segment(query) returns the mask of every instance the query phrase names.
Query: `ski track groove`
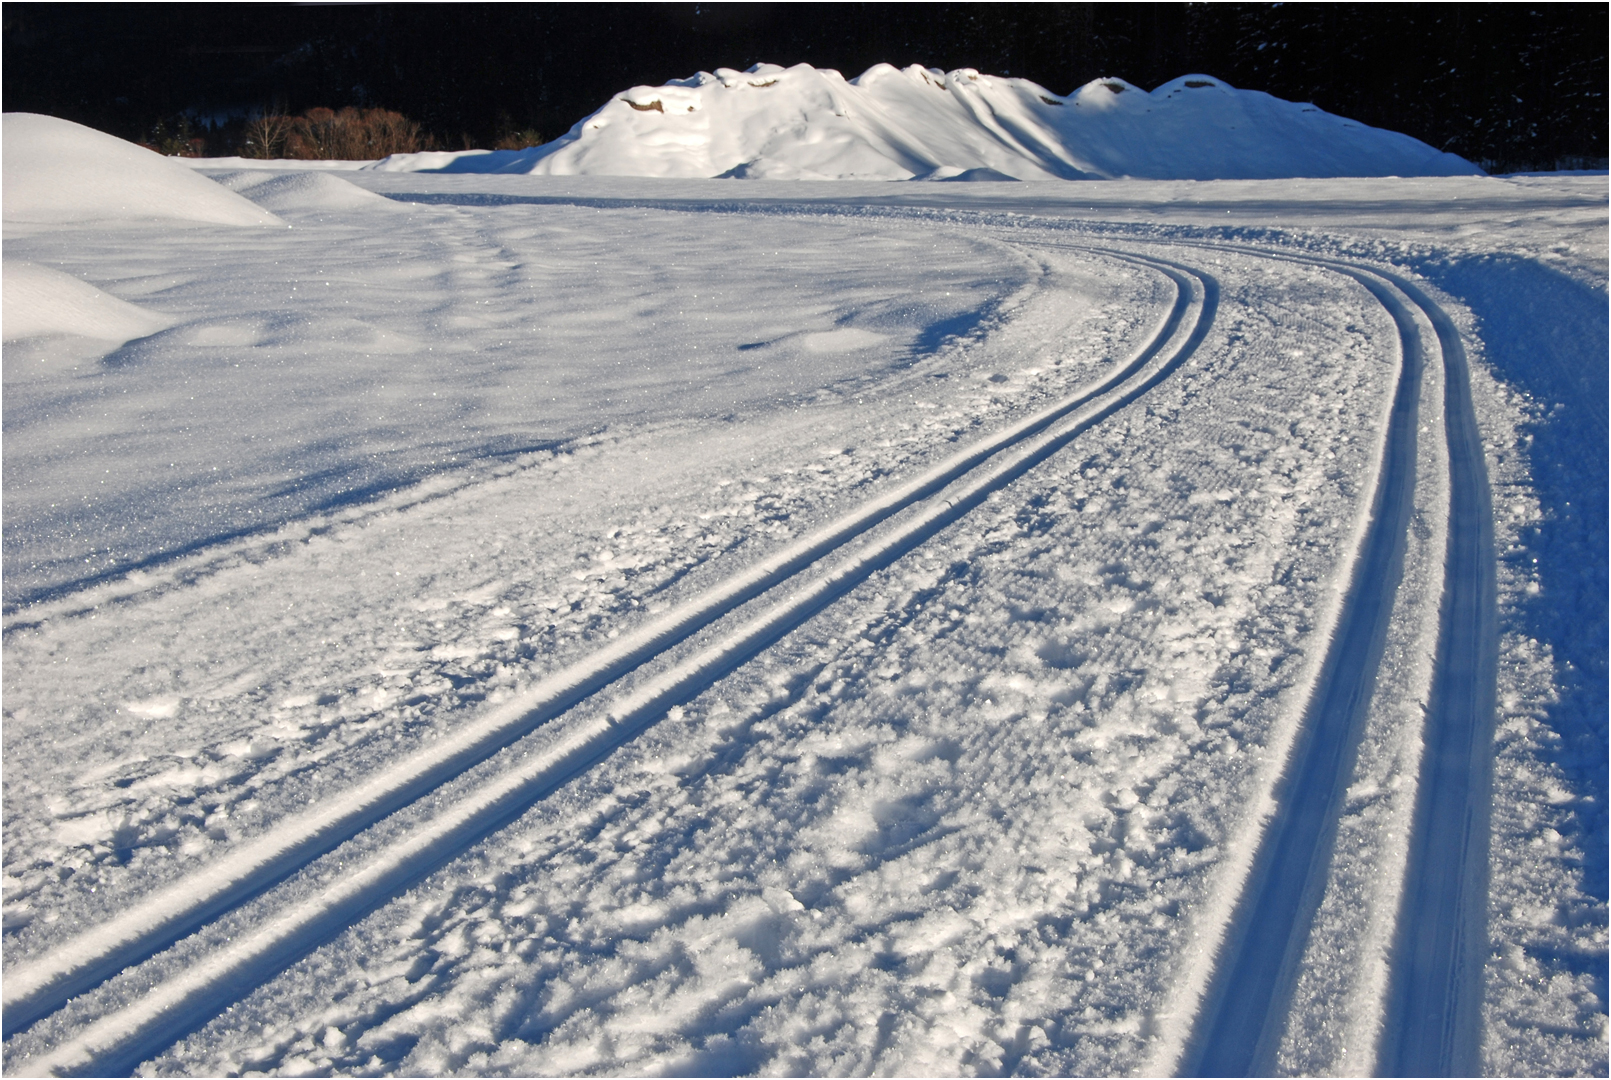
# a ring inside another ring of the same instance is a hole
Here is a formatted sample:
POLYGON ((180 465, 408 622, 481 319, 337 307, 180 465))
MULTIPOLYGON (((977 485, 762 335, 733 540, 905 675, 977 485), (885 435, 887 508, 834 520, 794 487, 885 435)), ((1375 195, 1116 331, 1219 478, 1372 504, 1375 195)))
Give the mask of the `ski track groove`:
POLYGON ((1486 931, 1493 754, 1498 658, 1497 568, 1494 546, 1492 499, 1483 446, 1471 394, 1468 362, 1457 329, 1447 314, 1410 281, 1384 274, 1429 316, 1446 364, 1445 405, 1450 476, 1450 519, 1445 588, 1406 881, 1377 1071, 1390 1076, 1466 1076, 1481 1072, 1481 1009, 1488 944, 1486 931))
MULTIPOLYGON (((1424 364, 1441 360, 1445 374, 1444 418, 1451 486, 1450 524, 1433 690, 1422 729, 1426 747, 1420 774, 1376 1069, 1381 1076, 1474 1075, 1480 1065, 1480 1011, 1486 940, 1488 826, 1497 661, 1497 611, 1491 499, 1464 351, 1454 322, 1428 295, 1399 274, 1329 260, 1272 254, 1268 257, 1324 268, 1354 279, 1381 303, 1399 328, 1402 362, 1368 529, 1355 559, 1342 613, 1278 788, 1276 805, 1244 881, 1177 1075, 1244 1076, 1268 1074, 1288 1019, 1298 965, 1327 882, 1334 842, 1397 589, 1413 506, 1419 387, 1424 364), (1436 344, 1428 342, 1416 316, 1426 319, 1436 344)), ((1248 254, 1243 248, 1193 245, 1248 254)))
POLYGON ((1151 256, 1091 247, 1087 250, 1161 272, 1175 284, 1176 298, 1146 344, 1118 370, 951 458, 695 598, 667 615, 549 677, 468 727, 341 796, 292 819, 190 878, 160 889, 106 924, 5 976, 4 1017, 7 1038, 109 977, 152 956, 208 922, 272 887, 381 819, 422 797, 758 596, 782 584, 908 508, 916 509, 886 535, 870 539, 832 568, 615 703, 606 713, 572 725, 550 746, 524 758, 328 891, 294 905, 125 1006, 94 1021, 42 1056, 16 1063, 21 1070, 52 1073, 128 1070, 155 1049, 194 1028, 261 981, 524 811, 527 806, 651 726, 668 707, 718 681, 874 573, 965 515, 980 502, 1161 381, 1198 348, 1215 319, 1219 283, 1206 273, 1151 256))

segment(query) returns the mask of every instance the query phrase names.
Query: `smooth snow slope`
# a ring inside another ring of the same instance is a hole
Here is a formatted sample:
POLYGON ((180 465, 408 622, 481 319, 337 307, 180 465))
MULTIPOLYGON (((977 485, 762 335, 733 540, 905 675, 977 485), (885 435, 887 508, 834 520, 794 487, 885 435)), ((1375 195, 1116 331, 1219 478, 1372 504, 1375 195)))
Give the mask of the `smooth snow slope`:
POLYGON ((6 341, 51 335, 78 335, 120 344, 165 328, 168 320, 108 294, 69 275, 34 264, 14 260, 3 263, 3 318, 0 327, 6 341))
POLYGON ((27 113, 4 113, 3 215, 7 222, 52 223, 92 221, 161 219, 243 226, 280 224, 273 214, 201 177, 175 161, 118 138, 63 119, 27 113))
POLYGON ((176 241, 166 225, 76 228, 62 248, 35 237, 8 238, 7 260, 26 254, 168 321, 169 328, 112 352, 100 341, 89 360, 8 346, 5 478, 8 520, 4 589, 7 604, 172 557, 179 552, 374 495, 465 462, 548 447, 619 425, 741 415, 904 366, 985 322, 1032 272, 1023 259, 963 235, 934 236, 855 223, 798 222, 773 215, 725 222, 714 246, 686 216, 567 208, 534 213, 487 249, 480 214, 376 198, 336 177, 316 174, 244 186, 253 198, 268 198, 298 227, 244 235, 236 229, 188 230, 176 241), (101 416, 100 437, 61 439, 47 417, 101 416), (912 289, 890 294, 891 274, 921 276, 912 289), (57 497, 64 485, 81 491, 70 503, 57 497))
POLYGON ((404 209, 396 202, 356 186, 338 176, 319 171, 300 171, 288 174, 249 169, 236 172, 211 173, 211 179, 231 190, 245 196, 257 205, 272 211, 303 212, 362 210, 400 211, 404 209))
POLYGON ((836 70, 758 64, 745 73, 723 68, 657 87, 638 86, 618 95, 558 140, 530 150, 396 155, 371 166, 377 170, 830 180, 1022 180, 1135 178, 1170 179, 1481 175, 1477 167, 1407 136, 1374 128, 1260 92, 1239 90, 1206 75, 1184 75, 1148 93, 1120 79, 1098 79, 1063 98, 1026 79, 882 64, 847 82, 836 70))
MULTIPOLYGON (((268 210, 231 192, 177 162, 117 138, 59 118, 23 113, 6 113, 3 118, 3 213, 10 241, 22 235, 65 225, 87 226, 111 234, 128 228, 170 230, 175 226, 285 226, 268 210)), ((78 370, 100 359, 117 347, 169 327, 173 319, 116 297, 63 270, 7 258, 4 265, 3 308, 0 331, 6 341, 5 380, 8 385, 78 370)))

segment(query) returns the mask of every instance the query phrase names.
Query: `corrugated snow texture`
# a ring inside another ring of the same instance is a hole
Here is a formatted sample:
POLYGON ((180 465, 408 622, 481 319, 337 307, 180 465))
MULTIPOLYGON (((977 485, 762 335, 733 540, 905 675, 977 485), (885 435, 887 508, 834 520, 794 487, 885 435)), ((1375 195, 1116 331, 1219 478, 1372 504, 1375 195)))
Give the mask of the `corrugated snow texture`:
POLYGON ((1481 175, 1474 165, 1402 134, 1374 128, 1257 91, 1238 90, 1213 77, 1190 74, 1147 92, 1119 79, 1097 79, 1064 98, 1026 79, 879 64, 849 82, 834 70, 759 64, 744 72, 723 68, 657 87, 638 86, 618 95, 558 140, 529 150, 392 156, 373 167, 381 170, 834 180, 983 179, 1201 179, 1366 176, 1481 175))
POLYGON ((1406 543, 1403 571, 1357 758, 1339 818, 1325 893, 1316 912, 1293 990, 1288 1023, 1275 1059, 1279 1075, 1367 1075, 1374 1074, 1401 892, 1406 869, 1422 751, 1422 726, 1429 699, 1444 584, 1450 498, 1443 421, 1444 380, 1441 365, 1428 363, 1422 374, 1420 409, 1423 437, 1418 441, 1413 515, 1406 543))

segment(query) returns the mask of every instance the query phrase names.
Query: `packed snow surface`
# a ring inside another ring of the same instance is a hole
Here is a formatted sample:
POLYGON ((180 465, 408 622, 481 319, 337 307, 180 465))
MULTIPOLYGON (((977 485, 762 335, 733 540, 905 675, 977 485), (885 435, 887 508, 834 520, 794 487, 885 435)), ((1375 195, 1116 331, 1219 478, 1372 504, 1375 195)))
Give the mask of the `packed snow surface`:
POLYGON ((1499 584, 1482 627, 1499 650, 1489 892, 1458 925, 1480 927, 1470 1059, 1492 1074, 1605 1073, 1605 688, 1606 184, 1604 177, 914 185, 230 169, 196 181, 279 216, 272 225, 6 221, 3 843, 5 1070, 151 1074, 1166 1073, 1187 1063, 1203 1016, 1225 1005, 1218 956, 1249 935, 1237 903, 1291 800, 1281 783, 1337 641, 1356 633, 1355 560, 1386 543, 1397 578, 1369 627, 1381 647, 1347 671, 1366 686, 1289 979, 1267 1008, 1263 1073, 1373 1073, 1403 960, 1397 941, 1435 679, 1457 477, 1486 470, 1499 584), (1370 509, 1379 484, 1397 485, 1398 526, 1383 534, 1370 509), (1481 435, 1462 450, 1449 433, 1463 419, 1481 435))
POLYGON ((880 63, 849 82, 834 70, 759 64, 744 72, 723 68, 657 87, 639 86, 617 95, 558 140, 529 150, 395 155, 371 166, 377 170, 824 180, 894 180, 1211 179, 1361 176, 1447 176, 1481 174, 1471 163, 1399 133, 1378 129, 1204 75, 1186 75, 1148 92, 1118 78, 1097 79, 1064 98, 1026 79, 880 63))

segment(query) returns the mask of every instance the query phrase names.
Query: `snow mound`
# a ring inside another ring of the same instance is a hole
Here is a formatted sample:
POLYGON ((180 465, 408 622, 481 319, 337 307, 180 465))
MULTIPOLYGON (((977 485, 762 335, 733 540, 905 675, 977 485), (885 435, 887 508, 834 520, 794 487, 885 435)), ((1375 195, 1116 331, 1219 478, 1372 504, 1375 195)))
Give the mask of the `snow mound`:
POLYGON ((3 213, 5 221, 54 224, 87 221, 169 219, 242 226, 280 224, 272 214, 169 159, 121 139, 63 119, 28 113, 5 113, 3 119, 3 213))
POLYGON ((368 191, 327 172, 302 172, 282 173, 248 170, 209 175, 212 180, 258 205, 273 212, 326 211, 341 211, 359 209, 397 209, 399 203, 368 191))
POLYGON ((554 142, 526 150, 395 155, 368 167, 380 171, 496 172, 529 174, 868 180, 1239 179, 1318 177, 1482 175, 1475 165, 1399 133, 1375 128, 1260 92, 1239 90, 1215 78, 1190 74, 1147 92, 1119 79, 1098 79, 1063 98, 1026 79, 882 64, 849 81, 833 70, 760 64, 744 72, 723 68, 658 87, 638 86, 618 95, 554 142))
POLYGON ((151 334, 170 326, 170 320, 112 296, 68 274, 26 262, 6 261, 0 271, 0 303, 0 333, 6 341, 53 335, 67 334, 120 343, 151 334))
POLYGON ((1018 178, 990 168, 981 167, 962 170, 951 167, 944 167, 926 175, 915 176, 913 179, 943 182, 1017 182, 1018 178))

